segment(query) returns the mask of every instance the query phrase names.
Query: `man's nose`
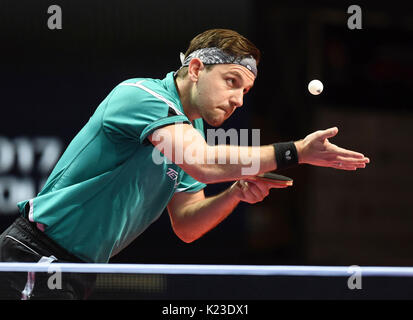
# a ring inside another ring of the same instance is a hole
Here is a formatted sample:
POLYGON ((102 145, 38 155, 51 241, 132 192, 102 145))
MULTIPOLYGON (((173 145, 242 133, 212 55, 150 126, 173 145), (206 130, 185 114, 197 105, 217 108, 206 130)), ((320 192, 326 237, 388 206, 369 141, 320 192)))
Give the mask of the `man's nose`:
POLYGON ((236 91, 231 98, 231 106, 234 107, 241 107, 243 104, 243 91, 236 91))

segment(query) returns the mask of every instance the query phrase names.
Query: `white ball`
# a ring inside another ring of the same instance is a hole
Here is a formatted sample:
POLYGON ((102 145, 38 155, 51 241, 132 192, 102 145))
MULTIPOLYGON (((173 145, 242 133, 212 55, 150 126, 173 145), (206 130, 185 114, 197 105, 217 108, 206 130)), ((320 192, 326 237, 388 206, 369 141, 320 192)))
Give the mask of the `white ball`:
POLYGON ((316 95, 320 94, 323 90, 323 85, 321 81, 317 80, 311 80, 308 85, 308 89, 311 94, 316 95))

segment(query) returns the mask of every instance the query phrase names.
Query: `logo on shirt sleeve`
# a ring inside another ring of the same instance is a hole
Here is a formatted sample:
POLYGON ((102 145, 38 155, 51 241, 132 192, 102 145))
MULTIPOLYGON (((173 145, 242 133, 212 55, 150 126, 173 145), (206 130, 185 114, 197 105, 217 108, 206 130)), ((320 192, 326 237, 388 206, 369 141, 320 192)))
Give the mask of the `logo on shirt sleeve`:
POLYGON ((166 174, 173 180, 176 181, 178 177, 178 173, 174 170, 172 168, 168 168, 168 170, 166 174))
POLYGON ((173 187, 176 187, 178 183, 177 179, 178 177, 178 172, 171 168, 168 168, 168 171, 166 173, 171 180, 175 181, 175 186, 173 187))

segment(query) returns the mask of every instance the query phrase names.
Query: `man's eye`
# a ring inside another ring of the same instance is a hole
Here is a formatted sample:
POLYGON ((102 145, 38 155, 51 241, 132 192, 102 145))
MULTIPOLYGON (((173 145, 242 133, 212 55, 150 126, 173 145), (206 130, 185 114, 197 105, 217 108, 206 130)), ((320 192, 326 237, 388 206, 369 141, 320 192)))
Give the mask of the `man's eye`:
POLYGON ((231 85, 231 87, 234 83, 236 81, 232 78, 228 78, 227 81, 228 85, 231 85))

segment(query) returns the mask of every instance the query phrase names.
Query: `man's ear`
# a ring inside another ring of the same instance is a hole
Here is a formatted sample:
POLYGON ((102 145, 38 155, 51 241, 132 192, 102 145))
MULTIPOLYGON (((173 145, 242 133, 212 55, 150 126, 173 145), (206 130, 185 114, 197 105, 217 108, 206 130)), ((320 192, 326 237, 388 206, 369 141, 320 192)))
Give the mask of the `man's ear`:
POLYGON ((197 82, 199 77, 199 73, 204 69, 204 65, 202 61, 198 58, 193 58, 190 62, 188 66, 188 71, 189 79, 194 82, 197 82))

